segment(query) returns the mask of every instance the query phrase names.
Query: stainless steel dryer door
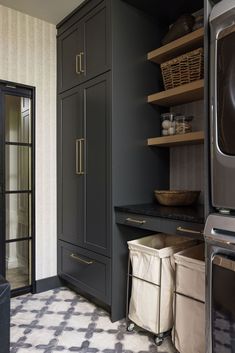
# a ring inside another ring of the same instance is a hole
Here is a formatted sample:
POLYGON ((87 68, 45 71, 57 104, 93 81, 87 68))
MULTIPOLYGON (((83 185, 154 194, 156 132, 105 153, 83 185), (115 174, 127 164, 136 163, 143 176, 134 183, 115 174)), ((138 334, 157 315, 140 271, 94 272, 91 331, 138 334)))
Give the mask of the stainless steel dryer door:
POLYGON ((211 71, 211 144, 212 190, 212 200, 213 206, 220 208, 235 209, 235 187, 234 183, 235 177, 235 26, 234 22, 235 8, 228 14, 224 15, 224 17, 211 23, 211 57, 210 61, 211 71))

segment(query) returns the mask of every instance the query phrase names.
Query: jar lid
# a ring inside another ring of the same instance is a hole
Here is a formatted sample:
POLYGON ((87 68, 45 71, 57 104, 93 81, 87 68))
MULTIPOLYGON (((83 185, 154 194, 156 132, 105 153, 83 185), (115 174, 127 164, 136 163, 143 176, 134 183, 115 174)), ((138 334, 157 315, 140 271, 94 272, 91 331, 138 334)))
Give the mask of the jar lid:
POLYGON ((176 122, 178 120, 183 120, 187 122, 188 122, 192 121, 194 117, 192 116, 187 116, 187 117, 183 115, 176 115, 175 118, 176 122))
POLYGON ((162 113, 161 116, 162 119, 166 119, 172 121, 174 120, 175 114, 170 112, 166 113, 162 113))

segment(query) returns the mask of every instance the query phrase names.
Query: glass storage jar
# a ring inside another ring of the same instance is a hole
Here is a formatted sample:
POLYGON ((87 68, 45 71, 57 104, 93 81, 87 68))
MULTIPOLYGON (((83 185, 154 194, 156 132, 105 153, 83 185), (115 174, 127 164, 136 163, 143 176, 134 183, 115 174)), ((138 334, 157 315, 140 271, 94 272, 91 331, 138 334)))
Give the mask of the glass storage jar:
POLYGON ((163 113, 165 114, 161 114, 161 128, 162 126, 161 132, 162 136, 173 135, 175 134, 175 126, 174 113, 163 113))
POLYGON ((193 118, 194 117, 186 117, 183 115, 179 115, 181 116, 175 116, 175 133, 178 134, 183 134, 187 133, 192 132, 192 126, 191 122, 193 118))

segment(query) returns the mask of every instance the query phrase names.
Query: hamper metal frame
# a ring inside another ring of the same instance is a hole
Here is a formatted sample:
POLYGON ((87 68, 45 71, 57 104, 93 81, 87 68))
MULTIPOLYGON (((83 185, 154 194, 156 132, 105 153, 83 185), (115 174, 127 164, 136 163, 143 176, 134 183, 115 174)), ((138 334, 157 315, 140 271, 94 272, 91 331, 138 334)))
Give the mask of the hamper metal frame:
MULTIPOLYGON (((176 329, 175 331, 176 323, 176 296, 177 294, 188 299, 190 299, 202 304, 205 304, 205 302, 182 293, 178 292, 176 289, 176 285, 177 271, 178 265, 175 261, 175 277, 174 281, 175 285, 174 295, 173 316, 173 333, 172 338, 174 346, 175 346, 175 335, 176 329)), ((181 353, 177 351, 179 350, 176 351, 179 353, 181 353)))
POLYGON ((129 319, 129 306, 130 302, 131 284, 132 284, 130 279, 135 278, 139 280, 150 284, 159 288, 160 290, 159 294, 158 307, 158 320, 157 325, 158 329, 158 333, 147 330, 145 328, 141 327, 140 328, 147 332, 153 333, 155 337, 155 342, 157 345, 161 345, 163 341, 166 337, 170 336, 171 334, 172 329, 169 330, 165 332, 160 332, 161 314, 161 292, 162 272, 162 258, 160 258, 160 285, 151 282, 138 277, 133 275, 132 272, 132 268, 130 256, 130 252, 128 257, 127 278, 127 283, 126 304, 126 316, 127 328, 131 322, 132 323, 139 327, 135 322, 129 319))

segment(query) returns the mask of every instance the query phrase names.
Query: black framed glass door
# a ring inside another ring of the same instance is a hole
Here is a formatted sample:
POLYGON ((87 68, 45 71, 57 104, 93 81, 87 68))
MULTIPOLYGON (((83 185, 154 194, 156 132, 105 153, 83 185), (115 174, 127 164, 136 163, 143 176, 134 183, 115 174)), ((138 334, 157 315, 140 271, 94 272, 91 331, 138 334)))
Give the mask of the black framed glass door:
POLYGON ((1 242, 2 254, 0 262, 0 271, 10 283, 13 292, 25 290, 31 290, 34 280, 34 182, 34 90, 23 86, 16 86, 6 83, 0 83, 0 97, 1 107, 0 111, 1 123, 1 159, 0 167, 1 203, 1 214, 0 218, 1 226, 1 242))

